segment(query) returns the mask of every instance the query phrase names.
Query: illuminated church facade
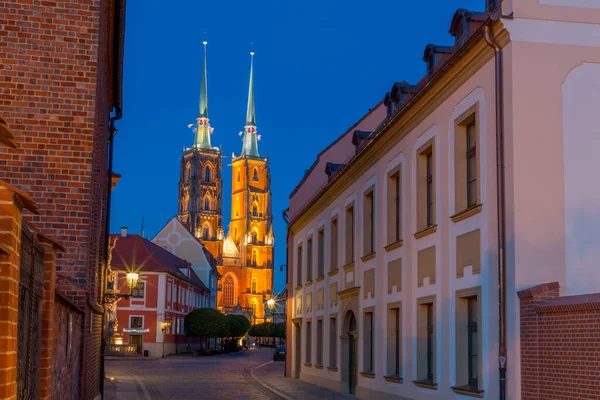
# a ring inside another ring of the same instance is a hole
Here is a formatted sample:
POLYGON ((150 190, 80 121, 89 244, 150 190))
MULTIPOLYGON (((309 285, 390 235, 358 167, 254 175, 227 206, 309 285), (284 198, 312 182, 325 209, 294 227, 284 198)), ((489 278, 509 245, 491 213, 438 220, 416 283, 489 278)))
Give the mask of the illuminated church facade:
POLYGON ((259 156, 257 127, 255 117, 253 63, 254 53, 251 53, 250 78, 246 119, 241 153, 237 156, 233 155, 230 165, 232 177, 231 196, 231 218, 228 229, 224 229, 222 209, 223 188, 222 149, 211 145, 212 130, 208 116, 206 41, 204 47, 204 57, 199 112, 195 129, 195 138, 193 146, 184 150, 181 160, 178 219, 205 247, 217 261, 217 269, 221 277, 217 294, 217 308, 225 313, 242 313, 248 316, 253 324, 265 321, 265 305, 267 300, 273 297, 273 276, 274 244, 270 172, 268 158, 259 156))

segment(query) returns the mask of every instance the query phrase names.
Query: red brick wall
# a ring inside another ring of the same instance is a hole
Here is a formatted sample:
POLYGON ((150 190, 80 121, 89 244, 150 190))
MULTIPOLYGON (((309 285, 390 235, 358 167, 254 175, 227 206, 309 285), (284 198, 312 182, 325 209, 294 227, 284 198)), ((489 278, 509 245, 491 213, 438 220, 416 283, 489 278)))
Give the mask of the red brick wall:
POLYGON ((534 399, 545 400, 553 399, 570 400, 600 399, 600 294, 559 297, 559 285, 555 282, 538 286, 519 292, 520 303, 521 339, 521 366, 522 400, 534 399))
POLYGON ((80 383, 79 379, 81 368, 82 342, 82 333, 83 313, 74 308, 66 302, 57 297, 54 306, 54 328, 56 332, 53 344, 53 353, 52 367, 53 371, 52 380, 52 399, 55 400, 80 398, 80 383), (72 325, 70 346, 67 348, 67 340, 69 327, 68 320, 68 315, 71 315, 72 321, 72 325))
POLYGON ((60 255, 57 264, 57 272, 69 277, 83 289, 61 282, 58 288, 73 295, 69 296, 85 311, 82 333, 84 342, 82 377, 82 398, 92 399, 99 394, 100 378, 101 299, 103 283, 104 229, 106 213, 107 169, 107 151, 110 112, 112 108, 112 31, 115 0, 73 0, 67 3, 50 0, 30 1, 0 1, 0 91, 0 109, 15 134, 18 149, 0 148, 0 162, 4 179, 30 194, 41 210, 41 216, 24 215, 25 220, 40 232, 65 246, 66 252, 60 255))

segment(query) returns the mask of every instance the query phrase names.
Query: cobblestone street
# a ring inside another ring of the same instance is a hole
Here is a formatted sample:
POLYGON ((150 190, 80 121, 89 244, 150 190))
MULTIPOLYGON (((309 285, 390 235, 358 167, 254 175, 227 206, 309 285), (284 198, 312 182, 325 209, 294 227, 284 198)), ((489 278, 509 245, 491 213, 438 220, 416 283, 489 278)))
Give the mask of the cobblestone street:
POLYGON ((281 399, 251 378, 250 370, 272 358, 271 349, 256 350, 210 357, 193 357, 189 354, 169 357, 164 359, 150 360, 138 359, 106 360, 106 399, 113 399, 215 399, 281 399))

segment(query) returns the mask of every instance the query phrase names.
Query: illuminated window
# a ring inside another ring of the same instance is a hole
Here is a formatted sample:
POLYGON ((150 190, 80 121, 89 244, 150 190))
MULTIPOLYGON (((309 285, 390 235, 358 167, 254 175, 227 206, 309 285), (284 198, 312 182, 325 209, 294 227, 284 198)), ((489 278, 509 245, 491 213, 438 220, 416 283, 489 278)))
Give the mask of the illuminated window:
POLYGON ((256 278, 253 278, 252 281, 252 285, 251 290, 253 294, 256 294, 257 292, 257 283, 256 278))
POLYGON ((234 282, 230 274, 225 278, 223 286, 223 305, 234 305, 234 282))
POLYGON ((132 289, 132 293, 131 297, 134 298, 144 298, 145 287, 145 283, 140 281, 138 281, 136 286, 132 289))
POLYGON ((254 203, 252 209, 252 216, 257 217, 258 217, 258 207, 257 203, 254 203))
POLYGON ((258 253, 256 249, 254 249, 252 253, 252 266, 255 267, 257 266, 258 262, 258 253))

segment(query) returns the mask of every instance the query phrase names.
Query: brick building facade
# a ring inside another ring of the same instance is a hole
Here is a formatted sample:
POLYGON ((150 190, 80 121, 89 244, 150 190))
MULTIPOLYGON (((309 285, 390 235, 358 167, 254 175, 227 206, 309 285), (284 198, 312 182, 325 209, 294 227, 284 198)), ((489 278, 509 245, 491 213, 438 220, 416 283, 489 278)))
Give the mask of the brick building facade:
MULTIPOLYGON (((109 143, 115 120, 121 115, 121 92, 125 5, 123 0, 76 0, 67 4, 58 2, 0 2, 0 69, 2 97, 0 101, 4 120, 13 132, 15 149, 0 148, 0 163, 4 201, 0 214, 3 222, 0 231, 5 251, 0 261, 5 278, 2 290, 18 297, 21 224, 20 212, 23 207, 35 210, 34 204, 39 205, 39 216, 25 211, 23 222, 30 226, 35 241, 44 244, 44 287, 42 305, 42 333, 39 398, 99 398, 101 390, 101 349, 106 231, 108 217, 109 165, 109 143), (81 351, 63 355, 76 361, 73 370, 56 369, 64 339, 72 346, 82 346, 81 351), (66 333, 53 326, 66 320, 73 330, 68 337, 54 337, 66 333), (51 393, 64 388, 70 393, 51 393), (4 274, 5 267, 11 270, 10 274, 4 274)), ((0 398, 12 398, 17 394, 12 373, 0 385, 0 398)), ((2 322, 14 327, 18 319, 16 304, 1 303, 0 307, 13 310, 2 322)), ((8 368, 17 367, 11 356, 2 361, 8 368)), ((9 342, 7 349, 14 352, 9 342)))
POLYGON ((521 342, 521 400, 560 399, 600 399, 600 364, 598 360, 600 356, 600 293, 560 297, 559 283, 553 282, 517 292, 520 300, 521 342))

